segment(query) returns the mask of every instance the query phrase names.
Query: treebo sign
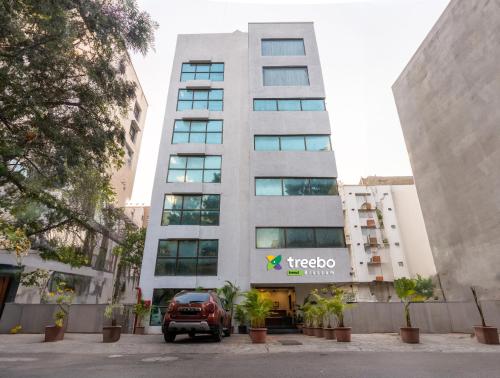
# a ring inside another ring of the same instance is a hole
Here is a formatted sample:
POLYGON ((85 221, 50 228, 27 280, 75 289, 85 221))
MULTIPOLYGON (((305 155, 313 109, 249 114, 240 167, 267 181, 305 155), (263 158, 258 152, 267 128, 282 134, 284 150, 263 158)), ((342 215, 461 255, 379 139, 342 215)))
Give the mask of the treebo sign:
POLYGON ((303 269, 312 268, 334 268, 336 263, 334 259, 330 258, 331 259, 326 259, 319 257, 308 259, 301 259, 290 257, 286 260, 290 268, 294 269, 295 268, 305 268, 303 269))

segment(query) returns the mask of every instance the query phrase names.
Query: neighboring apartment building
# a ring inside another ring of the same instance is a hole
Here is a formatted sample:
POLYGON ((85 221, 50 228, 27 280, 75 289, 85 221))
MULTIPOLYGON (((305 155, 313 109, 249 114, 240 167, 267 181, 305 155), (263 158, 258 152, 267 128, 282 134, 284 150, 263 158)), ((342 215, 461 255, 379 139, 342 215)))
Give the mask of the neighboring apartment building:
POLYGON ((393 86, 393 90, 432 250, 445 295, 448 300, 472 300, 470 286, 476 286, 481 299, 500 300, 500 131, 500 76, 499 72, 500 50, 500 2, 487 0, 465 1, 452 0, 393 86))
POLYGON ((159 332, 161 318, 171 297, 180 289, 219 288, 229 279, 245 290, 254 287, 268 294, 274 305, 273 325, 279 327, 291 326, 297 305, 301 305, 311 289, 334 283, 350 282, 350 259, 344 242, 342 207, 336 184, 337 173, 330 138, 330 124, 325 105, 325 93, 313 23, 250 23, 248 33, 179 35, 173 65, 151 204, 151 217, 148 228, 140 284, 145 299, 152 299, 154 305, 149 332, 159 332))
POLYGON ((372 176, 361 179, 359 185, 341 185, 340 190, 344 211, 346 240, 350 251, 352 267, 353 288, 357 301, 382 301, 399 300, 394 292, 393 280, 403 277, 414 277, 418 274, 424 277, 433 277, 438 285, 435 268, 416 191, 412 177, 385 177, 372 176))
MULTIPOLYGON (((54 261, 41 259, 37 251, 32 251, 23 261, 25 273, 38 268, 45 269, 52 272, 52 278, 49 287, 54 288, 54 282, 58 279, 64 280, 68 286, 74 289, 76 294, 75 303, 106 303, 111 299, 114 277, 117 265, 117 257, 112 254, 112 249, 117 245, 114 236, 104 237, 98 234, 90 238, 88 233, 82 232, 76 241, 74 235, 67 235, 63 234, 59 237, 78 242, 89 243, 91 256, 89 266, 83 266, 79 268, 72 268, 67 264, 54 261)), ((123 208, 125 215, 122 221, 122 225, 126 223, 133 224, 138 227, 144 226, 144 219, 147 215, 148 210, 143 206, 137 206, 133 208, 124 208, 131 196, 146 114, 148 105, 141 86, 132 64, 128 58, 123 74, 127 80, 132 81, 136 84, 136 98, 127 114, 121 117, 123 127, 126 133, 125 149, 126 153, 126 160, 122 168, 112 173, 111 182, 116 192, 116 199, 113 206, 117 208, 123 208)), ((0 298, 0 311, 4 302, 29 303, 40 303, 40 297, 36 289, 19 286, 19 275, 14 274, 18 269, 13 255, 4 251, 0 251, 0 290, 5 285, 5 293, 0 298)), ((127 299, 132 298, 135 290, 131 279, 123 293, 127 299)), ((101 215, 96 214, 96 220, 101 215)))

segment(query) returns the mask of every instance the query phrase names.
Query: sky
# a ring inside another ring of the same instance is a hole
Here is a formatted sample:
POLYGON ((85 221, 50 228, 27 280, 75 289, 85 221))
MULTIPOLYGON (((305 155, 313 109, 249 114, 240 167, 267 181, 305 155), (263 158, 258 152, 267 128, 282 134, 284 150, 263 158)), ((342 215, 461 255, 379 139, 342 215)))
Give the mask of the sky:
POLYGON ((132 55, 132 60, 149 104, 132 198, 132 202, 149 204, 155 171, 167 95, 177 34, 218 33, 230 33, 236 30, 247 32, 249 22, 313 21, 317 40, 325 85, 327 109, 329 113, 332 131, 332 145, 335 152, 339 180, 347 184, 358 184, 360 176, 375 175, 383 176, 412 174, 391 87, 447 5, 450 0, 221 0, 138 0, 139 7, 148 12, 159 25, 155 37, 155 50, 145 55, 132 55))

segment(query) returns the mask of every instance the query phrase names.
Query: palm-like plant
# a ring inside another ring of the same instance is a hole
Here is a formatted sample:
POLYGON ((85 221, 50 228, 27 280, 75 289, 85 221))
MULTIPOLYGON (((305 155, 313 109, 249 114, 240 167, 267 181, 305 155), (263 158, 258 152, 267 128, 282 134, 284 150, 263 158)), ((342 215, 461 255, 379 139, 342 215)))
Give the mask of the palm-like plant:
POLYGON ((229 281, 225 281, 225 285, 217 290, 218 295, 225 300, 227 309, 229 310, 232 320, 233 316, 234 307, 236 300, 240 294, 240 288, 233 283, 229 281))
POLYGON ((414 279, 404 277, 399 279, 394 280, 394 286, 396 293, 403 302, 407 328, 411 328, 412 327, 410 315, 410 304, 414 302, 422 302, 433 296, 434 286, 430 278, 426 279, 417 274, 417 278, 412 278, 414 279))
POLYGON ((265 319, 270 313, 273 307, 272 301, 268 298, 266 298, 260 294, 258 290, 252 289, 249 291, 244 293, 245 300, 242 304, 245 310, 249 317, 252 328, 265 328, 265 319))

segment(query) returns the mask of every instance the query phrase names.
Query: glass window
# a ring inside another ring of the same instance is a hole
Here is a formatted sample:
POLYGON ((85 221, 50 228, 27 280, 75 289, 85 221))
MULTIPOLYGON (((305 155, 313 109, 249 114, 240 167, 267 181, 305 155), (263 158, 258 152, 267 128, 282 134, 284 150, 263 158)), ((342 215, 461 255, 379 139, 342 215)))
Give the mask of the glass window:
POLYGON ((320 135, 318 136, 306 136, 306 149, 309 151, 330 151, 331 149, 330 143, 330 139, 328 136, 320 135))
POLYGON ((279 146, 279 137, 277 136, 255 136, 255 150, 260 151, 277 151, 280 149, 279 146))
POLYGON ((201 80, 224 81, 224 63, 184 63, 183 62, 181 72, 181 81, 194 80, 201 80))
POLYGON ((310 228, 286 228, 286 248, 308 248, 314 247, 314 229, 310 228))
POLYGON ((305 55, 304 39, 262 39, 261 44, 261 52, 263 56, 294 56, 305 55))
POLYGON ((174 130, 172 138, 172 144, 187 143, 218 144, 222 144, 222 137, 223 121, 221 120, 199 121, 191 120, 176 120, 174 124, 174 130))
POLYGON ((309 80, 307 67, 263 67, 263 86, 309 86, 309 80))
POLYGON ((254 111, 277 111, 275 110, 284 111, 325 111, 324 99, 254 99, 254 111))
POLYGON ((272 99, 270 100, 266 100, 260 99, 262 100, 254 100, 254 110, 257 111, 276 111, 277 109, 277 100, 272 99))
POLYGON ((284 195, 310 195, 309 179, 301 178, 291 178, 289 179, 283 179, 283 187, 284 195))
MULTIPOLYGON (((218 247, 218 240, 160 240, 158 253, 157 257, 155 275, 159 276, 168 275, 217 275, 218 247), (161 249, 166 245, 172 245, 173 253, 168 257, 160 253, 161 249)), ((184 301, 181 297, 180 301, 184 301)))
POLYGON ((325 107, 324 100, 320 99, 304 99, 300 101, 302 106, 302 111, 324 111, 325 107))
POLYGON ((305 149, 304 138, 303 136, 284 136, 280 138, 281 140, 281 150, 284 151, 304 151, 305 149))
POLYGON ((301 109, 300 100, 278 100, 278 110, 281 111, 300 111, 301 109))
POLYGON ((275 248, 332 248, 345 247, 344 232, 343 227, 321 227, 317 228, 311 227, 303 227, 299 228, 256 228, 256 248, 268 249, 275 248))
POLYGON ((324 247, 322 248, 331 247, 345 247, 344 233, 342 228, 316 228, 315 230, 317 247, 319 248, 324 247))
POLYGON ((271 195, 275 195, 282 196, 282 184, 281 179, 272 179, 256 178, 256 196, 271 195))
POLYGON ((311 190, 311 195, 338 195, 338 191, 337 186, 336 179, 332 178, 315 178, 310 180, 311 190))
POLYGON ((220 195, 165 195, 164 208, 162 219, 162 226, 173 225, 219 225, 220 199, 220 195))
POLYGON ((180 111, 190 109, 205 109, 217 111, 223 111, 223 89, 209 89, 211 90, 198 89, 194 90, 180 89, 178 93, 178 97, 177 110, 180 111))
POLYGON ((276 228, 256 228, 256 244, 257 248, 284 248, 285 244, 284 229, 276 228))
POLYGON ((183 156, 171 155, 169 169, 167 177, 167 182, 204 182, 219 183, 221 179, 221 156, 213 156, 209 155, 203 156, 183 156))
POLYGON ((158 252, 158 256, 161 257, 171 257, 175 258, 177 255, 177 243, 179 243, 175 240, 160 240, 159 243, 158 252))

